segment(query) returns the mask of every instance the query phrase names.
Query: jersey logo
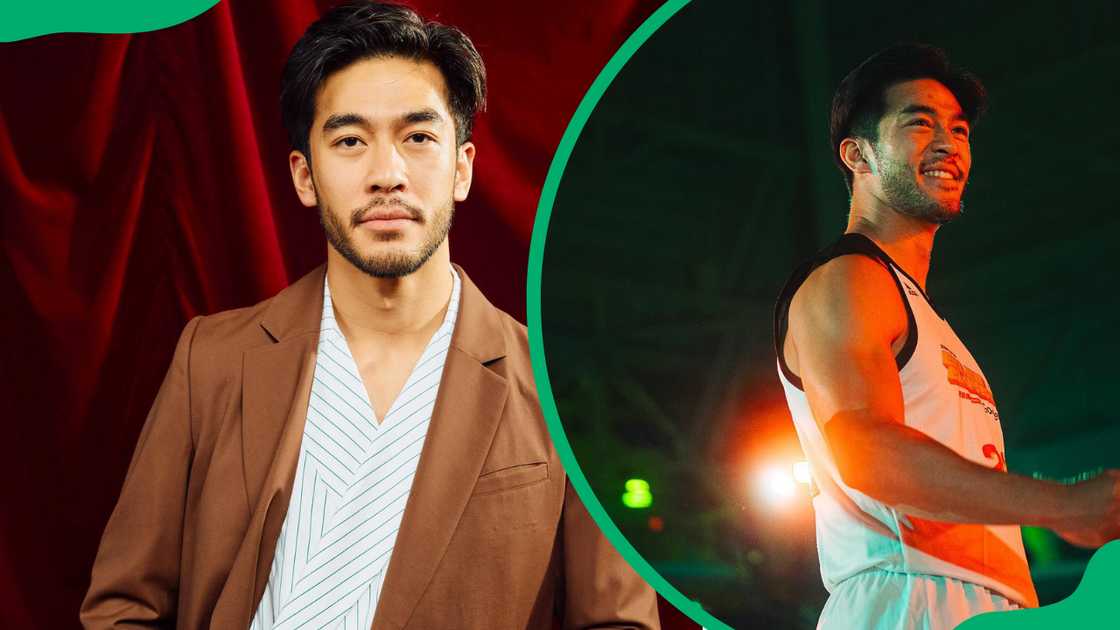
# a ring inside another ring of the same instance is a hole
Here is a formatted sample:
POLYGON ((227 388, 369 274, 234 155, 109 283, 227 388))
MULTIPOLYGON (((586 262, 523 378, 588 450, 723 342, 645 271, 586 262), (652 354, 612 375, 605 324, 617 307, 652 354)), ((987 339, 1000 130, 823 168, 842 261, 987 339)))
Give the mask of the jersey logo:
POLYGON ((955 355, 947 349, 942 346, 942 356, 943 364, 946 368, 948 382, 961 388, 966 391, 960 392, 961 397, 968 399, 972 402, 977 403, 984 401, 994 405, 994 397, 983 376, 977 372, 963 365, 955 355))

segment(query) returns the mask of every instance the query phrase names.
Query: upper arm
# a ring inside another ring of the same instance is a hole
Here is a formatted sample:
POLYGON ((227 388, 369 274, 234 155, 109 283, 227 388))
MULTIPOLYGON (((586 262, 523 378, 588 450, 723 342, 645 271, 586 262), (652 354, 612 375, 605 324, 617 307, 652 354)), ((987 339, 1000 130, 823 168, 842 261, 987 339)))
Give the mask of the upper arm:
POLYGON ((88 628, 115 627, 122 623, 150 626, 173 625, 178 594, 182 530, 190 462, 193 451, 190 411, 190 354, 192 341, 200 319, 195 317, 185 328, 176 347, 174 357, 141 431, 118 501, 104 531, 92 571, 91 584, 81 610, 82 624, 88 628))
POLYGON ((789 333, 795 349, 798 369, 809 404, 843 475, 845 468, 844 447, 859 430, 866 430, 869 422, 903 422, 903 402, 894 348, 900 345, 908 333, 908 317, 891 271, 877 261, 864 256, 850 255, 833 259, 813 272, 798 291, 791 303, 789 333))

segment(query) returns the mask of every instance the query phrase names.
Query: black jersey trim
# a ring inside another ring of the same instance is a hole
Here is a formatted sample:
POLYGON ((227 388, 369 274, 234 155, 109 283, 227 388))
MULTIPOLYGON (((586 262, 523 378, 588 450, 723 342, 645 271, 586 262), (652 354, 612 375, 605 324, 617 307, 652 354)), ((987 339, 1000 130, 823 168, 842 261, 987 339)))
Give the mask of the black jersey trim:
MULTIPOLYGON (((859 233, 846 233, 832 244, 818 252, 794 270, 781 291, 775 306, 774 330, 775 350, 781 372, 788 381, 800 390, 804 391, 802 380, 792 372, 785 360, 783 348, 788 329, 789 306, 795 293, 814 270, 833 259, 845 255, 864 255, 882 263, 888 270, 897 269, 913 282, 912 278, 903 270, 871 239, 859 233)), ((897 275, 892 272, 891 277, 895 282, 907 314, 907 338, 896 356, 897 369, 901 371, 909 361, 916 348, 918 332, 915 317, 904 288, 897 275)), ((923 298, 937 311, 923 291, 923 298)), ((920 292, 920 285, 915 282, 920 292)))

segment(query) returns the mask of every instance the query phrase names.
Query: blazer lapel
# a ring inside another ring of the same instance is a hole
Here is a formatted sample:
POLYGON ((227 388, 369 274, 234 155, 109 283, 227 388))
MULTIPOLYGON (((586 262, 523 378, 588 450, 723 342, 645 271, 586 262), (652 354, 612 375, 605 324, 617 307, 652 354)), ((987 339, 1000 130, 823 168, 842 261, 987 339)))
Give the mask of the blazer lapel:
MULTIPOLYGON (((243 372, 242 438, 246 491, 254 523, 263 518, 261 529, 250 528, 250 534, 259 533, 259 541, 245 541, 258 547, 252 593, 251 608, 258 602, 266 585, 278 537, 287 511, 297 465, 315 367, 322 306, 322 296, 325 268, 321 266, 276 296, 261 319, 261 326, 268 335, 269 344, 245 352, 243 372)), ((249 609, 245 624, 250 622, 253 611, 249 609)))
POLYGON ((490 304, 462 270, 456 266, 462 282, 461 305, 428 433, 382 589, 373 624, 377 628, 404 628, 434 574, 470 497, 487 455, 507 398, 508 385, 505 379, 488 368, 487 364, 505 356, 502 313, 490 304))

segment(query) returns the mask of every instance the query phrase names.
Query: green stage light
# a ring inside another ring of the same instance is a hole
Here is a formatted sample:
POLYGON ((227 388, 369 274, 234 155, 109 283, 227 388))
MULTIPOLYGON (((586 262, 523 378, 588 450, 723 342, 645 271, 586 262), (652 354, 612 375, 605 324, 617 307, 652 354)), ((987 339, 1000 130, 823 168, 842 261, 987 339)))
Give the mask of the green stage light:
POLYGON ((622 497, 622 501, 625 506, 629 508, 636 509, 649 508, 652 503, 652 496, 648 482, 642 479, 628 479, 625 483, 625 491, 622 497))

